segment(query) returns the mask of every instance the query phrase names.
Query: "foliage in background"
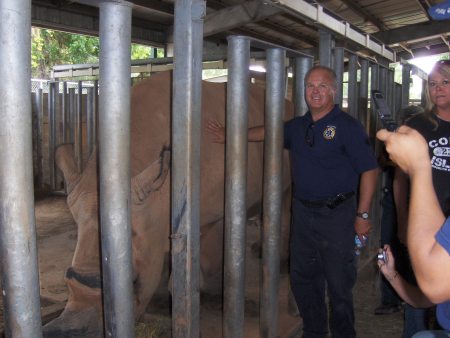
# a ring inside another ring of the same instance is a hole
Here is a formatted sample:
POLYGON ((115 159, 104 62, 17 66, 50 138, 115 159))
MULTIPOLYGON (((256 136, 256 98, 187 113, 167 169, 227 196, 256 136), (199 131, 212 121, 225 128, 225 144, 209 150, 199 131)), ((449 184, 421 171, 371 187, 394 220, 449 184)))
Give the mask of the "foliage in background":
MULTIPOLYGON (((98 63, 100 50, 98 37, 75 34, 47 29, 33 28, 31 34, 31 68, 33 78, 49 79, 53 65, 81 64, 98 63)), ((153 48, 148 46, 132 44, 131 49, 131 60, 150 58, 152 56, 153 48)), ((158 49, 157 53, 157 57, 163 57, 163 50, 158 49)))

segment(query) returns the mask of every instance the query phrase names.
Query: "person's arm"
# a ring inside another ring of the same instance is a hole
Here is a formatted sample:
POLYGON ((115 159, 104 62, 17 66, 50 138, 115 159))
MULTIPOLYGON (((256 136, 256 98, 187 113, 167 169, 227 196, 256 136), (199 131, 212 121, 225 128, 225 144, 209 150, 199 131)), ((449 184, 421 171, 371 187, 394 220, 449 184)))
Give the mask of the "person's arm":
MULTIPOLYGON (((225 143, 226 135, 225 128, 222 123, 216 120, 210 120, 207 124, 206 129, 213 137, 212 141, 215 143, 225 143)), ((264 132, 264 126, 257 126, 248 129, 248 142, 259 142, 264 140, 265 133, 264 132)))
POLYGON ((395 266, 395 259, 392 253, 391 249, 389 245, 385 245, 384 248, 387 257, 386 262, 382 260, 378 259, 377 263, 381 271, 388 282, 389 282, 400 298, 410 305, 416 308, 426 308, 430 307, 434 305, 424 294, 418 287, 414 285, 409 283, 396 271, 395 266))
POLYGON ((418 132, 402 125, 395 134, 382 129, 377 133, 377 137, 386 143, 386 148, 395 162, 410 176, 411 184, 411 193, 409 211, 409 219, 407 239, 408 247, 417 281, 421 289, 433 303, 440 303, 450 299, 450 255, 435 239, 436 234, 444 222, 445 218, 439 204, 433 187, 430 161, 426 141, 418 132))
POLYGON ((394 202, 396 210, 397 218, 397 236, 401 243, 405 245, 407 244, 406 235, 407 231, 408 217, 408 202, 409 180, 408 175, 402 171, 399 167, 396 167, 393 182, 393 190, 394 202))
MULTIPOLYGON (((374 168, 376 169, 369 170, 362 173, 360 178, 359 197, 358 206, 357 210, 360 212, 368 212, 370 209, 373 195, 375 191, 378 174, 378 168, 374 168)), ((360 217, 355 217, 355 231, 360 237, 364 235, 367 237, 371 229, 371 223, 369 219, 365 220, 360 217)))
POLYGON ((441 209, 433 187, 432 179, 431 166, 421 170, 414 170, 410 172, 411 182, 411 194, 409 214, 409 220, 407 240, 413 266, 419 285, 432 301, 439 303, 450 299, 450 255, 440 244, 436 242, 435 235, 441 227, 445 220, 444 214, 441 209))

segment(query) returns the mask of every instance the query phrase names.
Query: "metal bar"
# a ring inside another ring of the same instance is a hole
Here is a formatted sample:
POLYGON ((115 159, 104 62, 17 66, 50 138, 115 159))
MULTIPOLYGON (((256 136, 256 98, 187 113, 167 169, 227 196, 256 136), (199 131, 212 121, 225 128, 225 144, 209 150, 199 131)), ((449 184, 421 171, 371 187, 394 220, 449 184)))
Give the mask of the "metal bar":
POLYGON ((134 337, 133 278, 131 244, 131 225, 130 206, 131 202, 130 185, 130 75, 131 41, 131 7, 129 3, 112 1, 107 1, 100 4, 100 81, 101 85, 100 106, 100 131, 99 171, 101 236, 104 314, 105 322, 105 336, 120 338, 134 337))
POLYGON ((388 72, 388 88, 390 100, 390 107, 392 115, 395 115, 395 72, 393 69, 389 69, 388 72))
POLYGON ((48 105, 48 112, 49 144, 48 142, 49 150, 49 183, 52 191, 56 191, 56 176, 55 157, 54 159, 56 144, 56 116, 55 112, 56 108, 56 92, 57 82, 49 82, 48 105))
POLYGON ((359 121, 366 127, 366 131, 368 132, 369 121, 368 108, 368 100, 369 78, 369 61, 364 59, 361 60, 360 79, 359 101, 358 110, 359 114, 358 117, 359 121))
POLYGON ((323 29, 319 29, 319 61, 321 65, 326 66, 331 68, 333 64, 333 56, 332 51, 334 47, 334 39, 331 33, 323 29))
POLYGON ((67 83, 65 80, 63 83, 63 88, 61 98, 61 131, 62 143, 68 143, 67 131, 67 127, 68 123, 67 124, 68 116, 68 100, 67 87, 67 83))
POLYGON ((343 101, 343 85, 344 63, 344 49, 340 47, 334 49, 334 66, 333 68, 336 74, 336 86, 337 86, 336 90, 335 103, 342 107, 343 101))
POLYGON ((70 143, 74 143, 75 141, 75 122, 76 106, 77 102, 76 99, 75 88, 69 88, 69 108, 67 116, 68 128, 68 142, 70 143))
POLYGON ((200 265, 199 261, 200 233, 200 145, 201 123, 201 90, 203 35, 203 20, 206 13, 206 2, 199 0, 175 1, 174 34, 174 59, 172 115, 172 165, 171 169, 172 179, 171 195, 172 207, 172 230, 172 337, 200 337, 199 323, 200 311, 199 283, 200 265))
POLYGON ((31 0, 1 0, 0 5, 0 79, 0 152, 0 217, 1 280, 4 312, 5 336, 17 338, 42 337, 40 313, 38 264, 34 212, 32 146, 32 131, 30 66, 31 40, 31 0))
POLYGON ((86 111, 86 119, 87 139, 88 153, 88 157, 92 154, 94 147, 95 142, 94 141, 95 118, 94 93, 94 88, 90 87, 88 88, 87 89, 87 95, 86 102, 87 100, 86 111))
POLYGON ((393 116, 398 122, 398 117, 399 117, 402 107, 402 98, 403 86, 397 83, 394 83, 395 99, 395 109, 393 112, 393 116))
POLYGON ((392 113, 392 104, 393 98, 392 91, 393 83, 393 79, 391 75, 391 70, 387 69, 385 75, 385 83, 386 101, 392 113))
POLYGON ((408 64, 403 64, 402 67, 402 83, 401 104, 401 108, 407 107, 409 104, 410 85, 411 75, 411 66, 408 64))
POLYGON ((355 118, 358 118, 358 90, 357 92, 358 86, 357 81, 358 61, 358 57, 354 54, 349 55, 348 76, 348 113, 355 118))
POLYGON ((93 123, 94 121, 93 132, 93 143, 95 147, 97 146, 98 142, 98 129, 99 105, 99 93, 98 80, 95 80, 94 83, 94 98, 93 96, 94 102, 94 116, 93 123))
POLYGON ((78 172, 82 172, 83 165, 82 148, 82 109, 83 104, 82 95, 82 81, 78 81, 78 86, 77 101, 75 119, 74 124, 75 122, 74 147, 75 158, 77 164, 78 172))
POLYGON ((428 81, 424 79, 422 81, 421 101, 421 105, 422 107, 426 107, 428 99, 427 93, 428 89, 428 84, 427 86, 428 81))
POLYGON ((35 186, 39 190, 43 188, 43 167, 42 162, 43 158, 42 151, 42 143, 43 135, 42 131, 43 125, 43 90, 40 88, 36 90, 33 96, 33 110, 32 108, 33 116, 32 120, 33 128, 33 150, 34 154, 33 157, 34 161, 33 162, 35 186))
POLYGON ((379 73, 380 75, 379 68, 380 68, 378 64, 373 63, 370 65, 371 75, 371 80, 370 87, 371 85, 371 90, 379 90, 379 73))
POLYGON ((313 64, 313 57, 296 57, 294 63, 294 93, 293 97, 295 106, 295 116, 302 116, 308 111, 308 107, 306 103, 305 96, 305 77, 308 71, 312 68, 313 64))
MULTIPOLYGON (((373 145, 374 143, 375 145, 375 132, 376 134, 378 120, 376 111, 373 107, 373 101, 371 101, 370 117, 369 132, 370 130, 369 135, 373 145)), ((370 84, 371 90, 379 90, 380 86, 380 80, 379 82, 380 74, 380 67, 376 64, 371 64, 370 68, 371 74, 371 82, 370 84)))
POLYGON ((225 217, 224 246, 224 295, 223 332, 225 338, 238 338, 243 337, 244 329, 245 250, 246 234, 246 189, 247 167, 248 100, 249 70, 249 62, 250 40, 240 37, 231 37, 228 42, 229 78, 227 90, 226 149, 225 217))
POLYGON ((382 91, 387 102, 388 98, 388 79, 387 72, 388 70, 384 67, 380 67, 379 70, 379 85, 380 91, 382 91))
POLYGON ((262 275, 260 323, 260 336, 267 338, 276 338, 278 333, 278 294, 280 274, 280 254, 282 198, 283 188, 283 132, 284 100, 283 95, 285 51, 281 49, 268 49, 267 54, 267 73, 265 127, 264 172, 264 193, 263 197, 264 203, 263 229, 262 234, 262 275))

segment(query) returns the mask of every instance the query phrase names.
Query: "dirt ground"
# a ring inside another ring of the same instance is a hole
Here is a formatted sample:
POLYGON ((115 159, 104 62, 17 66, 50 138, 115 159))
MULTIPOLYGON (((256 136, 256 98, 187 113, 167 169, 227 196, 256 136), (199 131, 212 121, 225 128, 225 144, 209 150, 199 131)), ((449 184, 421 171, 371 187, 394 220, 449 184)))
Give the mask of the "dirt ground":
MULTIPOLYGON (((37 201, 35 206, 41 290, 41 305, 44 322, 52 318, 62 309, 67 298, 67 288, 63 279, 65 271, 70 265, 76 242, 76 226, 66 205, 65 198, 53 196, 37 201)), ((378 316, 373 315, 374 308, 378 305, 378 280, 379 276, 374 264, 365 264, 359 271, 357 284, 354 291, 356 324, 357 333, 359 338, 377 338, 400 337, 403 319, 403 314, 400 312, 392 315, 378 316)), ((247 238, 248 242, 246 255, 247 261, 246 284, 245 319, 245 338, 259 337, 259 310, 260 260, 252 246, 258 239, 260 230, 257 222, 250 222, 248 228, 247 238)), ((153 337, 170 337, 170 300, 167 294, 162 293, 153 299, 149 306, 146 314, 136 326, 136 338, 153 337)), ((290 314, 288 302, 288 277, 283 266, 280 280, 279 299, 279 338, 290 338, 301 337, 301 321, 300 317, 290 314)), ((201 332, 202 338, 214 338, 222 336, 221 296, 201 295, 201 332)), ((3 328, 3 319, 0 324, 3 328)))

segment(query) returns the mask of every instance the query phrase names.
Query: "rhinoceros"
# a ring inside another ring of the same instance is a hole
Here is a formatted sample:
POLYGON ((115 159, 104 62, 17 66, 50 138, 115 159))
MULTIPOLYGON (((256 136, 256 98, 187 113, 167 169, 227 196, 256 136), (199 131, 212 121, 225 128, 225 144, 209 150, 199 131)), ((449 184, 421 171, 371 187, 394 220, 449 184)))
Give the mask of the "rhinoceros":
MULTIPOLYGON (((131 187, 132 203, 131 207, 134 301, 136 319, 143 314, 159 283, 163 269, 165 255, 169 252, 170 220, 170 185, 171 95, 172 81, 170 72, 162 72, 133 86, 131 96, 131 187)), ((97 160, 96 151, 91 155, 82 173, 78 172, 72 145, 62 145, 57 148, 55 159, 64 176, 68 193, 67 202, 78 228, 77 243, 71 266, 67 270, 65 277, 69 292, 68 301, 62 314, 44 327, 44 336, 57 338, 66 337, 103 337, 100 260, 97 160)), ((201 268, 204 284, 208 283, 208 277, 221 272, 222 261, 224 202, 224 144, 211 143, 211 137, 205 132, 201 134, 201 184, 200 199, 201 241, 201 268)), ((202 126, 209 120, 224 121, 226 108, 226 84, 202 82, 202 126)), ((262 169, 263 147, 261 143, 249 143, 247 202, 249 207, 260 204, 262 196, 262 169)), ((249 97, 249 126, 263 124, 264 114, 264 89, 250 84, 249 97)), ((285 188, 289 192, 289 167, 285 165, 285 188)), ((289 223, 289 203, 286 204, 283 220, 285 225, 289 223)), ((286 118, 292 116, 292 105, 286 100, 286 118)))

